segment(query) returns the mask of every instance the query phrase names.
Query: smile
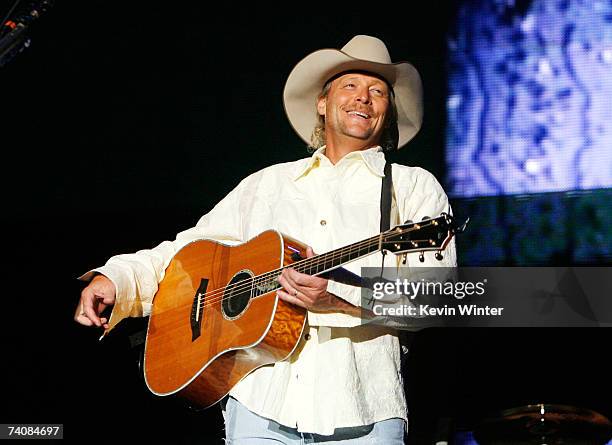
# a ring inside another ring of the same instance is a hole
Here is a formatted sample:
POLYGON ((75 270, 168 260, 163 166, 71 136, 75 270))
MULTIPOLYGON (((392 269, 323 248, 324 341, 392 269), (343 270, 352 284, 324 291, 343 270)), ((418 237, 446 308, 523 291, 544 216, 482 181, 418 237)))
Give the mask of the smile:
POLYGON ((348 114, 351 115, 355 115, 365 119, 369 119, 371 116, 368 114, 363 112, 357 111, 349 111, 348 114))

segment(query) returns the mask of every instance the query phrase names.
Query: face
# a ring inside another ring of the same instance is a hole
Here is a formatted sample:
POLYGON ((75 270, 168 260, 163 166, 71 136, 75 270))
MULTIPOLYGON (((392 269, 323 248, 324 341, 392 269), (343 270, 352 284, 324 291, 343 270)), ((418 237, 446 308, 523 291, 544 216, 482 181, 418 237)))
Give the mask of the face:
POLYGON ((320 115, 325 116, 325 127, 327 143, 341 143, 348 140, 353 144, 361 145, 365 148, 377 145, 384 129, 385 118, 389 108, 389 89, 386 82, 377 77, 361 73, 347 73, 332 81, 327 97, 319 99, 317 109, 320 115))

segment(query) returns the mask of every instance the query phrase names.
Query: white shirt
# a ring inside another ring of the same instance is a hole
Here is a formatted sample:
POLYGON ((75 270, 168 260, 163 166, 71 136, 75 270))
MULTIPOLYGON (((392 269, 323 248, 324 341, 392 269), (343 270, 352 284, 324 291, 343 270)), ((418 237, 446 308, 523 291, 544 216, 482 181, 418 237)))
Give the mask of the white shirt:
MULTIPOLYGON (((316 253, 323 253, 378 234, 380 223, 380 197, 385 158, 379 147, 350 153, 334 165, 324 154, 324 148, 318 150, 309 158, 270 166, 247 177, 192 228, 178 234, 175 241, 166 241, 153 249, 112 257, 107 264, 84 275, 82 279, 89 279, 96 270, 113 281, 117 289, 116 303, 110 321, 111 328, 127 316, 147 316, 151 310, 151 302, 168 264, 178 250, 192 240, 207 238, 233 245, 244 242, 269 229, 275 229, 312 247, 316 253)), ((308 313, 308 340, 303 340, 289 359, 255 370, 235 386, 230 394, 254 413, 305 432, 329 435, 337 428, 364 425, 391 418, 403 418, 407 423, 407 407, 400 370, 401 350, 397 332, 387 327, 363 326, 359 317, 342 313, 308 313)), ((407 220, 419 221, 425 216, 435 217, 450 210, 446 195, 432 174, 423 169, 394 164, 392 173, 394 193, 393 210, 400 221, 391 221, 392 225, 407 220)), ((435 260, 433 252, 425 252, 425 263, 419 263, 415 253, 409 254, 405 265, 388 256, 385 266, 455 266, 456 262, 455 245, 453 241, 447 246, 443 261, 435 260)), ((355 305, 361 302, 360 289, 329 280, 328 291, 355 305)), ((344 266, 358 275, 361 267, 381 267, 382 255, 378 253, 344 266)))

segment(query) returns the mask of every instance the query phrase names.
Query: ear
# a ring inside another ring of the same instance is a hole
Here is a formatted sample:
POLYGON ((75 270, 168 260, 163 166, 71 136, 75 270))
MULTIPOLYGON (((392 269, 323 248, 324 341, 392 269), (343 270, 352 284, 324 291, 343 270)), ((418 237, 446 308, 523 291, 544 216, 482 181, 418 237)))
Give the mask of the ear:
POLYGON ((317 103, 317 110, 319 115, 324 116, 325 116, 326 112, 326 97, 320 97, 317 103))

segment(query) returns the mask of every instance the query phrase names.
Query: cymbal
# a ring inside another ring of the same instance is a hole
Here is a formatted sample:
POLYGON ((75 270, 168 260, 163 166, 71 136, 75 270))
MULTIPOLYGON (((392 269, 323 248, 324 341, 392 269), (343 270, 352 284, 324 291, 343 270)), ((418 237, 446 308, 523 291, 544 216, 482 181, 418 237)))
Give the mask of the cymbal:
POLYGON ((572 406, 539 403, 505 410, 491 417, 485 419, 474 429, 474 436, 479 445, 541 444, 552 445, 605 445, 612 439, 612 422, 601 414, 591 410, 572 406))

